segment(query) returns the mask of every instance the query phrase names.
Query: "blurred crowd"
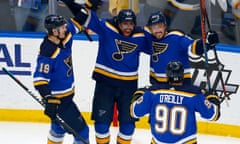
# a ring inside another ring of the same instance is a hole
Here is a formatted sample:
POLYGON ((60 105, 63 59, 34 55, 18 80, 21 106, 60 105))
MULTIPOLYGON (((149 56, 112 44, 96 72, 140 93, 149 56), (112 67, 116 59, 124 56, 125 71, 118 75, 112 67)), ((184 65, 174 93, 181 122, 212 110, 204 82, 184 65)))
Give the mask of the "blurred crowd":
MULTIPOLYGON (((200 10, 192 10, 181 8, 175 5, 175 3, 179 4, 188 5, 194 5, 200 2, 197 0, 103 0, 103 4, 101 8, 97 13, 100 18, 110 18, 118 14, 121 9, 131 8, 135 12, 137 16, 137 23, 140 27, 146 25, 147 18, 152 12, 160 10, 164 13, 167 19, 167 23, 170 28, 182 29, 191 36, 196 38, 201 37, 201 27, 200 10)), ((65 7, 63 3, 54 0, 50 1, 46 0, 1 0, 0 3, 1 18, 3 18, 0 28, 1 31, 13 31, 36 32, 45 32, 42 21, 47 14, 52 13, 57 13, 66 17, 71 17, 71 12, 65 7)), ((213 29, 218 32, 222 43, 226 43, 230 44, 239 45, 240 43, 240 36, 239 32, 240 22, 239 23, 240 0, 229 0, 227 4, 227 10, 222 10, 220 5, 210 3, 209 12, 210 21, 213 29)), ((74 0, 79 3, 84 3, 84 0, 74 0)))

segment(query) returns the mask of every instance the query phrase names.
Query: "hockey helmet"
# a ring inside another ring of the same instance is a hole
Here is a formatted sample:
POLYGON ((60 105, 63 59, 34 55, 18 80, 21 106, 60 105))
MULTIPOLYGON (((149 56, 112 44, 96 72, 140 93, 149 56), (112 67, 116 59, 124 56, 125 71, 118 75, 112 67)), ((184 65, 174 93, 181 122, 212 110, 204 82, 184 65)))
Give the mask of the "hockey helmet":
POLYGON ((126 21, 130 21, 134 22, 135 26, 136 24, 136 16, 134 12, 130 9, 124 9, 120 11, 117 17, 118 23, 125 22, 126 21))
POLYGON ((168 81, 172 83, 182 82, 183 81, 184 73, 184 68, 182 63, 178 61, 172 61, 168 63, 166 69, 166 74, 168 78, 168 81))
POLYGON ((51 15, 46 16, 44 23, 45 28, 50 32, 53 28, 56 28, 65 24, 67 24, 67 22, 65 18, 62 16, 53 14, 51 15))
POLYGON ((167 24, 166 19, 166 18, 162 12, 161 11, 157 11, 157 12, 152 13, 149 17, 148 21, 147 26, 151 26, 155 24, 162 23, 164 23, 166 25, 167 24))

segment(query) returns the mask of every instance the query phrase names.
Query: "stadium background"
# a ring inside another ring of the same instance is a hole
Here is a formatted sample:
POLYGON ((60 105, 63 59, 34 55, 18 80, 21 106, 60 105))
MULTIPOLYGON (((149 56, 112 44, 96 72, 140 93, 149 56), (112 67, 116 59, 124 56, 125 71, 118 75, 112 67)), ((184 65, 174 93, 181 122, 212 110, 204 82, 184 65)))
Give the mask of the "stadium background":
MULTIPOLYGON (((45 34, 41 24, 44 17, 50 10, 47 3, 42 7, 41 12, 33 11, 28 7, 19 7, 16 1, 1 0, 0 5, 0 11, 5 11, 0 13, 1 18, 3 18, 0 27, 0 65, 7 68, 12 72, 30 89, 37 95, 32 86, 32 71, 35 66, 35 60, 41 40, 45 34), (33 31, 22 30, 29 15, 38 18, 37 23, 37 28, 33 31)), ((91 35, 94 41, 89 43, 84 34, 80 34, 74 37, 73 54, 73 61, 76 80, 76 95, 75 100, 83 113, 89 124, 93 124, 90 119, 91 103, 93 94, 94 82, 91 78, 91 73, 95 63, 98 42, 97 41, 98 38, 95 34, 91 35)), ((44 116, 40 105, 36 102, 1 70, 0 71, 0 121, 15 121, 38 122, 49 122, 48 118, 44 116)), ((231 75, 227 78, 227 83, 235 85, 239 86, 240 80, 238 73, 240 69, 239 66, 240 63, 238 59, 240 55, 238 23, 239 20, 235 19, 235 23, 234 27, 228 26, 231 35, 223 31, 222 27, 226 24, 222 22, 224 18, 219 7, 216 6, 210 9, 215 11, 211 18, 212 26, 219 34, 221 43, 217 45, 218 54, 221 61, 225 66, 226 69, 231 71, 231 75)), ((240 127, 240 114, 239 109, 240 93, 238 88, 236 93, 231 94, 231 100, 228 101, 229 106, 224 102, 222 105, 222 116, 218 122, 207 122, 199 118, 199 133, 238 137, 240 137, 240 133, 238 131, 240 127)), ((179 28, 197 38, 201 36, 197 27, 195 33, 193 33, 194 25, 197 15, 199 15, 199 11, 183 11, 175 9, 175 15, 169 28, 179 28), (184 16, 184 21, 182 20, 184 16)), ((148 80, 149 64, 149 57, 146 55, 142 55, 140 65, 140 77, 139 86, 143 86, 149 84, 148 80)), ((56 5, 57 7, 55 12, 63 15, 66 17, 71 17, 70 13, 64 6, 56 5)), ((149 128, 147 121, 147 117, 146 117, 137 123, 137 127, 142 128, 149 128)), ((141 26, 146 20, 141 10, 137 18, 145 21, 138 21, 141 26)), ((109 16, 107 11, 101 11, 98 15, 107 17, 109 16)), ((140 10, 144 9, 145 3, 141 1, 140 10)), ((194 3, 195 1, 190 1, 194 3)))

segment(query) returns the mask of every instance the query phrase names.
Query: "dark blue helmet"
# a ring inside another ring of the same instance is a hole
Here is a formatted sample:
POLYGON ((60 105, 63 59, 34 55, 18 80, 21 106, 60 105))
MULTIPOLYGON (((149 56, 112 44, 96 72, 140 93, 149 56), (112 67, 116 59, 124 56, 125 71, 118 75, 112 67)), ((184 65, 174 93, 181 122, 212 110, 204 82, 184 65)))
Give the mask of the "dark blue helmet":
POLYGON ((50 32, 53 28, 56 28, 63 25, 67 23, 66 19, 62 16, 58 15, 55 15, 54 14, 46 16, 44 23, 45 28, 50 32))
POLYGON ((147 26, 151 26, 155 24, 162 23, 164 23, 166 25, 167 24, 166 19, 166 18, 162 12, 158 11, 153 13, 149 16, 149 17, 148 21, 147 26))
POLYGON ((120 11, 117 17, 118 23, 125 22, 126 21, 130 21, 134 22, 135 26, 136 24, 136 16, 134 12, 130 9, 124 9, 120 11))
POLYGON ((168 79, 169 82, 171 83, 182 82, 184 77, 184 68, 182 63, 178 61, 172 61, 168 63, 166 68, 166 72, 168 79))

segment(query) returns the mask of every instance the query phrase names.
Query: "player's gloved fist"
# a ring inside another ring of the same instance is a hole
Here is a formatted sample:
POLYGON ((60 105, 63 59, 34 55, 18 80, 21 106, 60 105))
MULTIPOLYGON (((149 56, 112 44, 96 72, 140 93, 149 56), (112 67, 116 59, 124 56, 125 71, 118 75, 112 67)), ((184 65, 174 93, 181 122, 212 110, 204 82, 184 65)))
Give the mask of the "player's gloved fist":
POLYGON ((85 6, 90 9, 94 11, 95 11, 99 8, 100 8, 103 2, 102 0, 85 0, 85 6))
POLYGON ((212 103, 218 106, 220 106, 220 102, 221 104, 219 97, 217 95, 213 94, 210 94, 206 96, 206 99, 212 103))
POLYGON ((220 101, 219 96, 212 94, 208 95, 206 97, 207 100, 211 102, 211 103, 216 105, 217 107, 217 117, 215 117, 215 121, 219 119, 221 114, 220 110, 220 106, 221 102, 220 101))
POLYGON ((216 31, 208 31, 207 33, 206 44, 211 47, 209 47, 210 49, 214 48, 217 43, 219 43, 219 39, 218 35, 216 31))
POLYGON ((148 89, 147 85, 146 87, 137 89, 133 95, 131 102, 132 103, 138 99, 142 96, 144 95, 142 94, 146 93, 144 92, 148 90, 148 89))
POLYGON ((45 104, 45 108, 44 113, 48 116, 53 120, 56 119, 56 116, 58 112, 58 107, 61 102, 60 99, 50 96, 49 97, 45 97, 44 100, 45 104))

